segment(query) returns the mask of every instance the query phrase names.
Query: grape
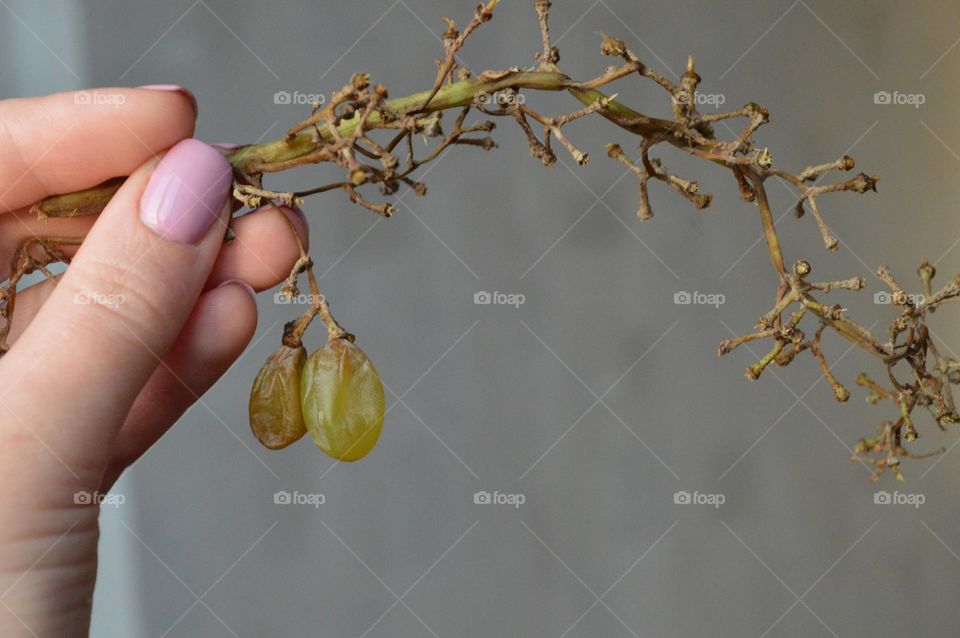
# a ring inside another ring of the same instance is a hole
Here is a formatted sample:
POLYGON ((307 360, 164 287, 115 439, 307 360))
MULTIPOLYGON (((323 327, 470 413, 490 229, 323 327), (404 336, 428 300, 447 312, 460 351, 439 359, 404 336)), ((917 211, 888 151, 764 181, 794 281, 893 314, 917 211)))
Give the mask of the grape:
POLYGON ((299 439, 307 432, 301 412, 300 390, 301 374, 307 358, 306 351, 303 347, 291 347, 282 344, 269 357, 257 375, 250 394, 249 409, 250 424, 254 434, 263 445, 271 449, 282 449, 299 439))
POLYGON ((309 356, 301 377, 301 402, 303 418, 307 429, 318 447, 331 457, 341 461, 355 461, 367 455, 374 447, 381 433, 385 410, 383 385, 373 364, 362 350, 347 339, 335 338, 309 356))

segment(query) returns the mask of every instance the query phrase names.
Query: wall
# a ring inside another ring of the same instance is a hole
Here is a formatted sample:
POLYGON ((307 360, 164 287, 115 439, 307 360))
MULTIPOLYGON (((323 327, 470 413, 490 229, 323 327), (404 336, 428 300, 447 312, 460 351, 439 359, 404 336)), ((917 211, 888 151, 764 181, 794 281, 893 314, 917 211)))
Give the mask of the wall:
MULTIPOLYGON (((836 373, 854 392, 849 405, 836 404, 812 357, 749 384, 741 373, 752 360, 745 350, 717 360, 714 347, 732 331, 745 333, 768 307, 776 284, 753 209, 739 201, 730 175, 666 151, 665 162, 716 195, 711 209, 700 213, 660 185, 652 186, 655 220, 636 221, 636 183, 602 152, 609 140, 635 151, 635 144, 602 120, 571 125, 571 136, 593 156, 588 166, 540 167, 511 123, 499 122, 496 152, 456 148, 430 169, 428 197, 405 196, 394 220, 379 221, 335 193, 307 202, 314 258, 335 312, 377 364, 393 403, 378 450, 359 464, 337 466, 305 441, 277 454, 257 448, 246 423, 247 389, 293 311, 263 294, 257 341, 223 379, 121 482, 128 503, 104 515, 103 570, 97 594, 94 636, 212 636, 685 636, 946 635, 958 618, 960 520, 952 504, 960 454, 906 465, 908 483, 872 485, 865 467, 847 460, 849 446, 888 416, 851 383, 859 371, 881 369, 834 337, 825 346, 836 373), (921 508, 874 505, 877 489, 924 494, 921 508), (720 508, 674 505, 677 490, 724 495, 720 508), (479 490, 524 494, 520 508, 473 504, 479 490), (280 491, 324 494, 320 508, 273 504, 280 491), (478 291, 522 293, 521 307, 473 304, 478 291), (673 304, 678 291, 723 294, 720 307, 673 304)), ((619 36, 649 64, 669 74, 695 53, 704 93, 723 95, 728 108, 753 100, 770 108, 772 121, 759 137, 785 168, 796 169, 851 153, 864 171, 882 176, 879 196, 837 195, 822 201, 827 221, 843 243, 835 255, 824 250, 813 220, 792 218, 792 192, 775 182, 769 186, 788 260, 809 259, 818 279, 867 276, 869 290, 840 297, 853 315, 886 325, 894 313, 873 303, 873 268, 884 262, 906 283, 922 257, 936 260, 943 279, 960 270, 955 184, 960 164, 956 108, 960 6, 950 2, 721 2, 555 1, 554 26, 565 72, 586 78, 603 68, 598 32, 619 36), (873 103, 880 90, 924 94, 921 108, 873 103)), ((361 69, 399 95, 431 85, 444 13, 464 22, 472 4, 416 0, 345 2, 6 2, 0 25, 9 54, 0 60, 3 97, 98 85, 184 84, 200 98, 199 137, 208 141, 248 142, 276 137, 307 108, 274 104, 275 91, 330 92, 361 69)), ((530 64, 539 41, 532 3, 506 1, 461 55, 475 70, 530 64)), ((657 116, 670 112, 657 86, 629 79, 617 87, 623 100, 657 116)), ((305 169, 270 182, 280 188, 324 182, 328 169, 305 169)), ((947 348, 959 349, 950 310, 932 324, 947 348)), ((578 108, 564 95, 528 96, 550 113, 578 108)), ((955 443, 924 420, 919 450, 955 443)))

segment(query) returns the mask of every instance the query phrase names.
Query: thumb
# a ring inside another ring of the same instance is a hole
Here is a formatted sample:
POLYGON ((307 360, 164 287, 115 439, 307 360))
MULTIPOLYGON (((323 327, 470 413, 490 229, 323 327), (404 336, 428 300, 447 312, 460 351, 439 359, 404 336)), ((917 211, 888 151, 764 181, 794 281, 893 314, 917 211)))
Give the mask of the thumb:
POLYGON ((232 167, 216 149, 189 138, 172 147, 159 162, 154 159, 141 166, 126 182, 99 217, 57 287, 17 343, 0 362, 1 402, 14 414, 13 427, 22 425, 70 469, 99 471, 106 460, 109 444, 138 394, 182 328, 204 286, 223 241, 232 179, 232 167))

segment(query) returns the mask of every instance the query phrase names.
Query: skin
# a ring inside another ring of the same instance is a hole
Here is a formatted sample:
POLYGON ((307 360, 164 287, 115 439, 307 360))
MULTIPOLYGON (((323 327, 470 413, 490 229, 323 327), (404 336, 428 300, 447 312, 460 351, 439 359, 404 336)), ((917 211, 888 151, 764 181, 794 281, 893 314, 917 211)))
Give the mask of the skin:
POLYGON ((236 241, 223 245, 224 224, 217 224, 195 247, 160 240, 138 218, 139 198, 162 152, 194 133, 195 113, 189 97, 179 92, 138 89, 108 89, 124 97, 122 105, 76 104, 73 93, 0 101, 0 280, 8 276, 9 261, 16 247, 30 235, 87 236, 66 273, 57 282, 40 283, 18 294, 10 351, 0 359, 0 636, 86 636, 97 566, 99 506, 74 504, 77 491, 105 493, 125 469, 143 455, 240 355, 257 329, 257 308, 251 292, 240 281, 262 291, 283 280, 300 254, 282 213, 288 216, 306 244, 307 230, 302 215, 265 208, 235 220, 236 241), (116 175, 132 175, 100 217, 38 220, 26 209, 44 196, 88 188, 116 175), (89 290, 123 294, 125 302, 114 307, 74 302, 76 293, 89 290))

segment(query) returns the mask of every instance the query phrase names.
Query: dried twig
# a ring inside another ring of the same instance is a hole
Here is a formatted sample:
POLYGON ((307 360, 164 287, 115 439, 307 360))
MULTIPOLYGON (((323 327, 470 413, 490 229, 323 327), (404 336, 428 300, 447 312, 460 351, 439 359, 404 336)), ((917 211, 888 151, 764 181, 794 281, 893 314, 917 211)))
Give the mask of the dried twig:
MULTIPOLYGON (((676 83, 647 66, 622 40, 603 36, 599 52, 621 61, 590 80, 576 81, 559 70, 560 52, 551 39, 549 27, 550 0, 535 0, 542 50, 535 54, 535 69, 489 70, 473 77, 456 59, 467 38, 492 18, 497 0, 479 6, 462 31, 448 18, 436 79, 429 90, 390 100, 385 87, 371 84, 367 74, 357 74, 324 105, 314 104, 310 117, 292 127, 281 140, 241 147, 228 155, 236 176, 235 199, 250 207, 267 200, 289 204, 313 194, 341 190, 355 203, 385 217, 394 212, 391 203, 369 201, 360 190, 375 183, 383 196, 393 195, 403 183, 423 195, 427 188, 410 174, 456 145, 493 149, 492 122, 467 125, 467 117, 475 111, 491 117, 509 117, 519 125, 533 156, 547 167, 557 162, 550 140, 557 140, 579 165, 587 162, 588 154, 574 145, 564 127, 572 121, 598 114, 639 143, 639 158, 631 159, 620 144, 607 144, 608 155, 632 170, 639 182, 639 219, 653 218, 648 189, 651 180, 662 182, 702 210, 713 200, 696 182, 673 174, 651 152, 659 144, 729 169, 743 200, 756 208, 770 260, 779 280, 769 311, 758 319, 756 331, 721 343, 717 352, 723 356, 745 343, 770 340, 769 352, 747 369, 747 377, 756 380, 771 363, 786 367, 803 351, 815 356, 837 399, 846 402, 850 393, 833 374, 824 352, 823 338, 829 331, 856 345, 884 365, 892 388, 888 390, 861 374, 857 383, 870 389, 869 402, 892 401, 897 419, 881 423, 876 436, 857 443, 854 454, 877 467, 877 476, 889 468, 900 478, 900 457, 918 458, 902 445, 921 435, 911 416, 918 406, 928 411, 940 428, 960 420, 950 388, 960 382, 960 362, 939 353, 925 321, 940 305, 960 299, 960 277, 934 291, 935 270, 925 260, 918 271, 922 293, 911 297, 882 265, 876 275, 890 290, 890 308, 900 313, 889 326, 887 342, 880 342, 863 324, 853 320, 842 306, 820 300, 834 290, 860 291, 867 283, 860 277, 817 283, 807 281, 812 267, 805 259, 786 266, 764 183, 771 177, 781 178, 800 192, 795 214, 801 218, 809 207, 828 249, 834 250, 839 243, 826 224, 818 198, 829 193, 876 191, 877 178, 861 173, 844 181, 819 185, 832 172, 853 170, 854 160, 848 156, 793 173, 774 166, 773 154, 754 143, 754 134, 770 120, 766 109, 752 102, 731 112, 703 115, 696 108, 700 79, 691 55, 684 73, 676 83), (673 117, 665 119, 644 115, 598 89, 632 76, 653 82, 669 95, 673 117), (264 190, 261 183, 264 174, 320 163, 334 164, 345 172, 342 180, 291 193, 264 190), (525 102, 532 91, 567 91, 583 106, 565 115, 544 115, 525 102), (718 138, 712 124, 744 119, 743 129, 732 140, 718 138), (424 157, 417 157, 413 141, 418 137, 436 142, 424 157), (442 110, 460 110, 448 134, 442 130, 442 110), (807 318, 815 325, 813 338, 808 340, 800 326, 807 318), (532 127, 532 122, 544 127, 541 139, 532 127)), ((36 239, 42 254, 18 251, 11 277, 0 292, 0 351, 5 349, 18 281, 25 273, 62 257, 53 240, 36 239)), ((38 215, 67 216, 99 213, 123 180, 113 180, 87 191, 48 198, 32 207, 38 215)), ((293 289, 299 274, 306 274, 318 301, 287 329, 287 338, 296 339, 315 316, 323 317, 332 333, 342 334, 317 289, 309 258, 304 251, 285 287, 293 289)))

